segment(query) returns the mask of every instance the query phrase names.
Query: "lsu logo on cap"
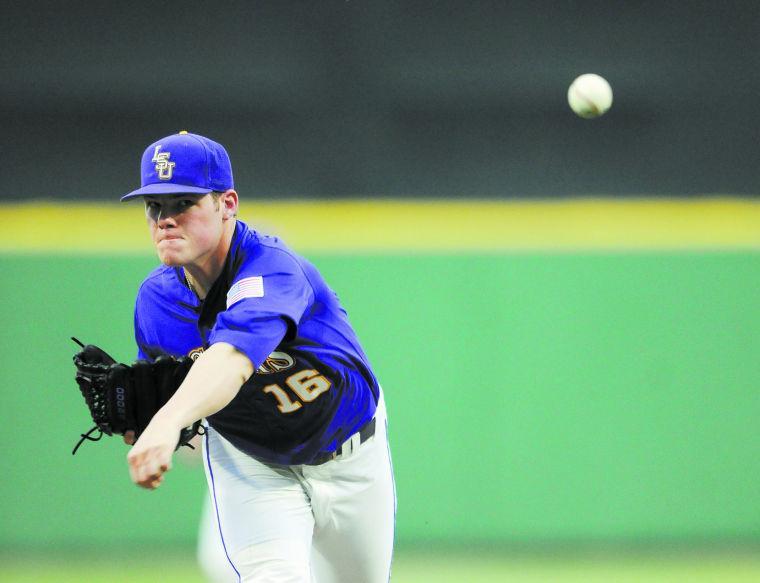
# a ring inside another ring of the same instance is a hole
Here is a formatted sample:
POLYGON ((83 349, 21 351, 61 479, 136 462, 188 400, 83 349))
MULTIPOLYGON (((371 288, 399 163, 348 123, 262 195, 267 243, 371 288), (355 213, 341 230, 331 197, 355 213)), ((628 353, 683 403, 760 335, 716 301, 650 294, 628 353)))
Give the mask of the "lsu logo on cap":
POLYGON ((171 154, 170 152, 160 152, 162 145, 155 145, 154 154, 151 161, 155 163, 155 168, 158 178, 162 180, 169 180, 172 178, 173 170, 175 163, 169 161, 171 154))

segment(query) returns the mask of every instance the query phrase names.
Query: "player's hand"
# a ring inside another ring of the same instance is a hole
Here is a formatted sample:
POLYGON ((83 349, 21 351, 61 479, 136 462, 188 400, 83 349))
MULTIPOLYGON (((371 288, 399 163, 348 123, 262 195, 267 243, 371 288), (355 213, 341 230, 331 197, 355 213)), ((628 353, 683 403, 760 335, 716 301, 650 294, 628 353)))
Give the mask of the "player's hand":
POLYGON ((178 443, 180 429, 157 414, 128 453, 127 458, 131 478, 134 483, 146 489, 155 489, 163 482, 163 474, 171 469, 172 455, 178 443))

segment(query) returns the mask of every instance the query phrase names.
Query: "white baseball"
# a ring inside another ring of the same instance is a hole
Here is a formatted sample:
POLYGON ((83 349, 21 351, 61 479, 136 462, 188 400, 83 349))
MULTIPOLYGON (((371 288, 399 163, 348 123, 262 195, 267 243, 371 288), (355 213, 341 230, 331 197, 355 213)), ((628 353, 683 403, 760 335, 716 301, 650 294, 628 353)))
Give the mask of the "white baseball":
POLYGON ((613 98, 612 90, 608 82, 602 77, 596 74, 583 74, 575 79, 569 87, 567 96, 569 105, 578 116, 585 118, 592 118, 600 116, 606 112, 611 106, 613 98))

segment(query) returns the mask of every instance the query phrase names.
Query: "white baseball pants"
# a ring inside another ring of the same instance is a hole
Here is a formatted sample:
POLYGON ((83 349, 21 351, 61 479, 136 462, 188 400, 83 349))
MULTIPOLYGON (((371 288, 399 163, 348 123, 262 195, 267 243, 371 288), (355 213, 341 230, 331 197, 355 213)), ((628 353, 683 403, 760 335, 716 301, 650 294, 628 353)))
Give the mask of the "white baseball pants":
POLYGON ((385 406, 382 395, 377 410, 375 435, 357 447, 358 437, 347 441, 340 457, 318 466, 283 466, 266 464, 242 452, 211 428, 207 428, 203 451, 209 491, 215 512, 213 522, 228 562, 228 580, 232 582, 283 583, 385 583, 389 581, 394 536, 396 501, 391 461, 388 444, 385 406))

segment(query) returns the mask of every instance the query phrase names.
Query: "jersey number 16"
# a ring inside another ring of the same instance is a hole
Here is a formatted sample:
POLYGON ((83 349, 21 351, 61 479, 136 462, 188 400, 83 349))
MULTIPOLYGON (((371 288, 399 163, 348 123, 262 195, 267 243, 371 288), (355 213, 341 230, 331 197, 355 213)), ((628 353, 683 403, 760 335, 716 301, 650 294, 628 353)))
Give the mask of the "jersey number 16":
POLYGON ((289 414, 301 408, 303 403, 307 403, 312 401, 325 392, 331 387, 330 381, 323 375, 313 369, 305 369, 288 377, 285 382, 287 385, 298 398, 294 400, 279 384, 271 384, 264 387, 263 392, 273 395, 277 401, 277 405, 280 412, 284 414, 289 414))

